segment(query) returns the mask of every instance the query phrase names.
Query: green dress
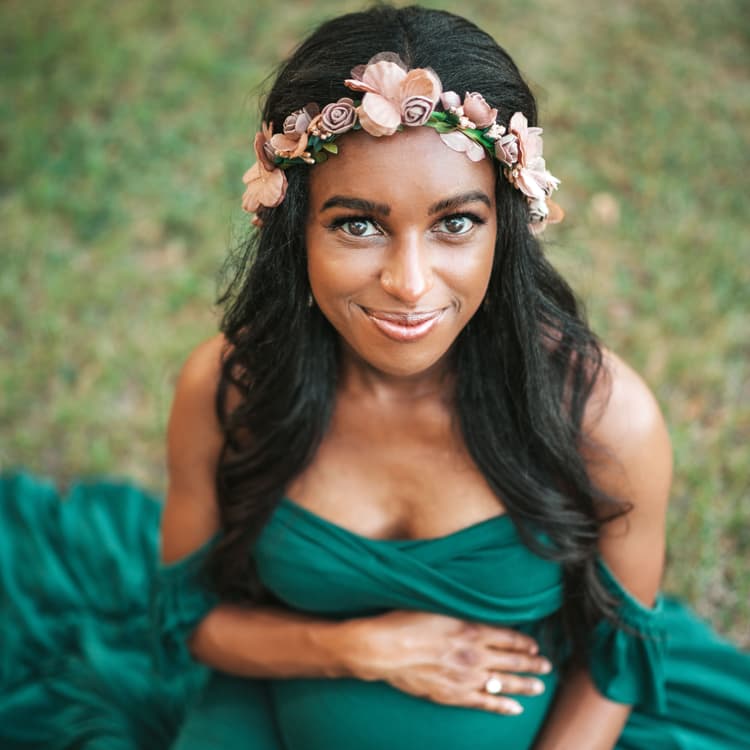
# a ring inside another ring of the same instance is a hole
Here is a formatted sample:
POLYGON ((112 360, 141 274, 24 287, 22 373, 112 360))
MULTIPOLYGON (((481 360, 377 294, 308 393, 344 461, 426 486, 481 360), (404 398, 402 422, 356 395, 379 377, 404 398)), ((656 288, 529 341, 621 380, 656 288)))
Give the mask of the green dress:
MULTIPOLYGON (((179 750, 216 749, 289 750, 413 750, 418 746, 438 750, 521 750, 531 747, 558 685, 558 670, 544 677, 548 690, 541 696, 519 698, 525 712, 513 717, 437 704, 402 693, 381 682, 335 679, 254 680, 225 676, 194 663, 185 649, 185 637, 216 601, 203 581, 202 566, 213 541, 177 564, 159 566, 157 548, 160 502, 132 485, 104 482, 75 485, 62 503, 52 485, 26 474, 14 474, 0 482, 0 591, 3 615, 0 624, 0 748, 158 749, 173 746, 179 750)), ((561 569, 523 547, 511 519, 503 515, 436 539, 374 541, 346 530, 283 498, 251 551, 264 584, 292 608, 336 620, 397 609, 425 610, 515 628, 539 637, 541 624, 561 606, 561 569)), ((602 563, 601 577, 619 599, 620 628, 602 622, 592 634, 591 674, 602 694, 635 707, 617 746, 618 750, 738 750, 750 747, 750 656, 725 643, 677 601, 664 597, 650 610, 625 593, 602 563)))

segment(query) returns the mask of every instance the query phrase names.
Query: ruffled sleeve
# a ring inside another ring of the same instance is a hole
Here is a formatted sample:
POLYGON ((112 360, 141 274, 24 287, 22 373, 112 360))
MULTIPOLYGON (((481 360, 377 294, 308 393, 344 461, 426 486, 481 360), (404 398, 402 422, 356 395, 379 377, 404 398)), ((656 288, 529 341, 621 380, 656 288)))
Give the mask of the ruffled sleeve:
POLYGON ((624 589, 604 563, 600 561, 599 570, 603 582, 619 603, 617 611, 619 622, 615 624, 605 619, 598 623, 592 635, 589 669, 597 689, 606 697, 616 702, 637 706, 652 713, 663 714, 666 709, 666 696, 664 672, 664 662, 666 650, 666 631, 663 614, 663 603, 660 595, 653 608, 646 607, 624 589))
POLYGON ((187 644, 189 636, 206 614, 218 604, 219 598, 211 589, 205 570, 207 560, 218 539, 217 534, 193 553, 173 563, 158 563, 151 599, 151 615, 154 637, 152 651, 156 667, 162 672, 192 660, 187 644))

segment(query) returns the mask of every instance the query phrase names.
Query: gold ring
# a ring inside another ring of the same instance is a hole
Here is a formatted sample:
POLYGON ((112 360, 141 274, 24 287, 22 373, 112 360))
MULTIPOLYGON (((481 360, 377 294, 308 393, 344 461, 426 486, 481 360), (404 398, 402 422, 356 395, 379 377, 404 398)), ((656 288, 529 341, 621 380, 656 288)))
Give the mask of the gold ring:
POLYGON ((502 681, 499 677, 495 676, 491 676, 486 682, 484 688, 486 692, 492 695, 497 695, 501 693, 503 685, 502 681))

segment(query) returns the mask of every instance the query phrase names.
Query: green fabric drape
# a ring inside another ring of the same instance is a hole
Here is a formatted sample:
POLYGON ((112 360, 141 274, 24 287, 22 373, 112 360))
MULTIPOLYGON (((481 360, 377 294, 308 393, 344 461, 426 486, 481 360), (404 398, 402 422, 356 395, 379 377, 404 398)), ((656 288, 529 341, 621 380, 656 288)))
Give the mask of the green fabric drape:
MULTIPOLYGON (((214 539, 186 559, 168 566, 158 564, 159 500, 131 484, 102 481, 73 485, 62 499, 51 483, 19 472, 0 480, 0 748, 157 749, 167 748, 177 734, 177 750, 249 748, 255 750, 410 749, 420 744, 438 750, 464 747, 520 750, 531 747, 560 679, 557 669, 545 676, 546 694, 520 698, 525 712, 516 718, 439 705, 401 693, 384 683, 325 679, 249 680, 213 673, 191 659, 184 642, 192 629, 217 602, 205 583, 201 567, 214 539)), ((560 569, 524 548, 509 516, 494 518, 438 539, 377 541, 362 537, 327 521, 284 498, 250 553, 266 586, 291 607, 331 619, 363 616, 396 608, 421 609, 516 628, 538 636, 542 622, 559 608, 562 594, 560 569)), ((591 671, 598 688, 611 699, 636 705, 618 744, 618 750, 738 750, 750 746, 750 658, 717 636, 678 601, 663 596, 652 610, 631 598, 602 563, 602 579, 619 601, 620 628, 601 622, 591 636, 591 671)))

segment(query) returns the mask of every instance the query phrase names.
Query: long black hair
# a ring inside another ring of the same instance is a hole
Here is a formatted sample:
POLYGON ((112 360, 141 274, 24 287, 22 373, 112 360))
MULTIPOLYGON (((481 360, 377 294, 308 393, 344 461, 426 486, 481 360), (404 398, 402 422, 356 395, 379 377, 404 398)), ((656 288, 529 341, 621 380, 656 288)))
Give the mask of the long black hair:
MULTIPOLYGON (((571 289, 547 261, 529 228, 526 199, 503 178, 496 179, 498 229, 493 267, 485 301, 455 341, 457 420, 469 453, 505 507, 529 547, 563 565, 565 593, 561 619, 576 651, 582 651, 591 625, 602 616, 612 616, 612 603, 596 575, 597 542, 603 521, 625 511, 626 506, 600 492, 590 481, 582 454, 582 416, 595 382, 604 375, 600 348, 571 289)), ((310 463, 327 428, 334 403, 338 364, 337 333, 309 299, 305 242, 308 166, 287 169, 288 189, 282 206, 264 213, 264 227, 242 247, 237 272, 222 298, 226 308, 221 328, 228 342, 216 405, 226 438, 216 478, 223 535, 210 564, 216 587, 224 597, 256 602, 263 593, 247 553, 290 481, 310 463), (239 407, 227 410, 228 388, 237 388, 242 397, 239 407)), ((352 69, 382 51, 396 52, 410 68, 431 67, 447 90, 481 92, 504 124, 519 110, 533 126, 537 120, 536 101, 511 58, 490 36, 465 19, 443 11, 378 5, 367 11, 345 15, 323 24, 297 48, 280 70, 265 101, 263 120, 280 124, 288 114, 310 102, 327 103, 350 94, 343 84, 352 69)))

